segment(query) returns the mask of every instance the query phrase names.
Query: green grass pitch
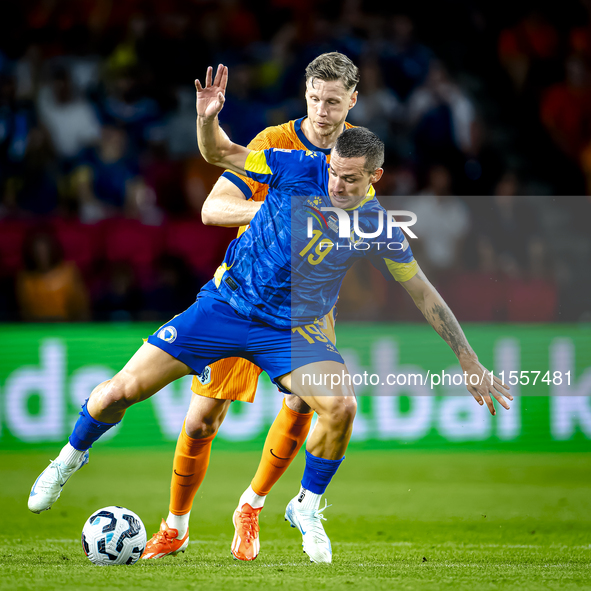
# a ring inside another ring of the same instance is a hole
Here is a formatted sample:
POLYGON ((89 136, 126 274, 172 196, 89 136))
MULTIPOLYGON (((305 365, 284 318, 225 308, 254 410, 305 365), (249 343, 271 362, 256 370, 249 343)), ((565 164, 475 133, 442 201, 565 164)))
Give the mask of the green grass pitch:
POLYGON ((191 542, 186 554, 155 561, 141 561, 130 567, 96 567, 85 558, 80 545, 80 531, 92 511, 116 503, 138 512, 151 536, 167 513, 172 450, 119 451, 93 448, 90 464, 73 477, 52 510, 37 516, 28 512, 26 505, 29 488, 52 454, 3 452, 0 467, 0 589, 20 590, 151 589, 216 589, 304 590, 329 589, 376 590, 389 589, 591 589, 591 456, 585 454, 449 453, 351 451, 327 493, 326 529, 333 542, 333 565, 313 565, 302 552, 300 535, 283 521, 283 510, 297 490, 303 467, 302 453, 270 495, 261 517, 261 553, 254 563, 242 563, 231 559, 232 513, 258 462, 258 453, 215 451, 215 443, 209 472, 195 500, 190 526, 191 542))

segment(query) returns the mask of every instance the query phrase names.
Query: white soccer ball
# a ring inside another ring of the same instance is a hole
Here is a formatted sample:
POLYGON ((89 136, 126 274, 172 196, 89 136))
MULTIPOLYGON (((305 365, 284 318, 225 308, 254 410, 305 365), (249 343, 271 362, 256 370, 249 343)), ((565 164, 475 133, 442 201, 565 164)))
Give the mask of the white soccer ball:
POLYGON ((146 531, 143 522, 133 511, 117 506, 109 506, 94 512, 86 522, 83 528, 81 539, 83 550, 90 561, 97 565, 105 566, 116 565, 132 565, 139 559, 145 548, 147 539, 146 531))

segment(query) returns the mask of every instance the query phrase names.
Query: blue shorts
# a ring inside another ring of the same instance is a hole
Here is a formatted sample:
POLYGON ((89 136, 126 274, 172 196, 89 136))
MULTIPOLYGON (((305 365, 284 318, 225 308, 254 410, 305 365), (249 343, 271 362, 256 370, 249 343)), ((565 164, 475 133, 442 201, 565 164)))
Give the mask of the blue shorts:
POLYGON ((345 363, 336 348, 317 326, 310 325, 288 329, 276 328, 256 320, 246 318, 238 313, 224 300, 201 294, 198 300, 183 313, 175 317, 148 337, 147 341, 189 366, 199 376, 208 365, 220 359, 231 357, 244 357, 265 371, 282 392, 288 392, 277 382, 278 378, 308 364, 328 360, 345 363))

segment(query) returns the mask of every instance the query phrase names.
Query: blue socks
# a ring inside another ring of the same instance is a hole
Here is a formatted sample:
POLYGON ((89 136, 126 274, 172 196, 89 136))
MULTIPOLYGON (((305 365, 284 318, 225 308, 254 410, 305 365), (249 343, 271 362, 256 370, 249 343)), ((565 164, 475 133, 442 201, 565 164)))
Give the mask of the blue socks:
POLYGON ((82 451, 88 450, 92 445, 96 441, 107 431, 119 423, 104 423, 91 417, 87 409, 87 401, 82 405, 82 410, 69 439, 69 443, 77 450, 82 451))
POLYGON ((324 493, 328 485, 344 459, 344 457, 339 460, 332 460, 319 458, 311 454, 306 450, 306 464, 301 484, 303 488, 313 493, 320 495, 324 493))

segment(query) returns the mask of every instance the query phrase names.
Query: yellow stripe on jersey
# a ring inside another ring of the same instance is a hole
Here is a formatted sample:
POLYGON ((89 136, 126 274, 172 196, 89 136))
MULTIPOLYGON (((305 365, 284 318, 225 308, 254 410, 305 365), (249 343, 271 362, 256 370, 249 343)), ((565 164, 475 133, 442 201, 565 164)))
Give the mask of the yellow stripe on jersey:
POLYGON ((375 190, 372 184, 370 186, 367 193, 365 198, 358 204, 355 206, 350 208, 346 208, 345 211, 352 211, 361 207, 366 203, 371 200, 372 200, 375 195, 375 190))
POLYGON ((247 157, 245 165, 245 170, 258 174, 272 174, 272 171, 268 165, 265 156, 264 151, 251 151, 247 157))
POLYGON ((401 263, 385 258, 384 260, 388 269, 396 281, 403 282, 409 280, 417 274, 418 270, 418 265, 415 259, 408 263, 401 263))
POLYGON ((228 267, 226 263, 223 263, 223 264, 219 266, 214 275, 214 282, 217 288, 219 286, 223 276, 227 270, 228 270, 232 267, 228 267))

